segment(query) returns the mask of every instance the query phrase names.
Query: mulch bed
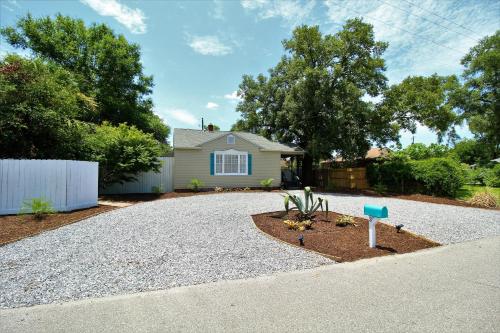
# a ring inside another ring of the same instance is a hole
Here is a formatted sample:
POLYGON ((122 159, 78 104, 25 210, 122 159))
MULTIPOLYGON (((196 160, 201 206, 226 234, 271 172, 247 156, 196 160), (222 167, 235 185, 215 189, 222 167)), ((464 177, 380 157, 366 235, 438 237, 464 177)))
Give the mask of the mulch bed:
POLYGON ((150 201, 183 197, 188 197, 198 195, 205 195, 235 192, 249 193, 254 192, 282 192, 278 189, 274 189, 271 191, 265 191, 261 189, 252 189, 248 190, 236 189, 224 189, 224 191, 218 192, 211 190, 202 190, 198 192, 194 192, 190 190, 186 190, 171 192, 163 193, 159 195, 154 194, 150 193, 126 194, 100 195, 98 200, 108 201, 136 203, 150 201))
POLYGON ((310 230, 301 231, 289 230, 282 222, 286 219, 296 219, 296 211, 287 214, 283 212, 273 212, 253 215, 253 220, 258 229, 282 241, 299 246, 298 236, 302 234, 304 238, 304 248, 318 252, 331 258, 338 262, 345 262, 399 253, 407 253, 441 245, 437 243, 403 230, 399 234, 395 227, 379 222, 376 225, 377 247, 372 249, 368 244, 368 220, 361 218, 354 219, 357 226, 348 225, 344 227, 336 226, 335 221, 340 214, 330 212, 327 219, 323 212, 317 213, 314 219, 315 222, 310 230))
POLYGON ((431 195, 417 194, 409 194, 405 195, 401 194, 390 194, 390 193, 382 195, 375 192, 371 190, 359 190, 340 189, 333 191, 320 191, 326 193, 337 193, 356 194, 368 196, 379 197, 385 197, 398 199, 415 201, 431 203, 439 204, 443 204, 456 206, 487 209, 500 210, 500 207, 496 208, 484 207, 471 204, 465 201, 451 198, 430 196, 431 195))
POLYGON ((65 225, 67 225, 98 214, 112 210, 117 208, 110 206, 100 205, 96 207, 64 213, 58 213, 47 215, 43 220, 36 220, 30 215, 16 215, 0 216, 0 246, 9 243, 28 237, 36 235, 44 231, 55 229, 65 225))

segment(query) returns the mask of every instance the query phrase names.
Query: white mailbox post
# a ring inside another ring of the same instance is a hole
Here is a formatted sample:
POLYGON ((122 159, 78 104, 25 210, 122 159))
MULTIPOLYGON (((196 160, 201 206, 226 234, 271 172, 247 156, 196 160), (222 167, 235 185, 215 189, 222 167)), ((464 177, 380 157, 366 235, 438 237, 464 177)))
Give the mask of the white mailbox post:
POLYGON ((364 214, 369 216, 369 248, 375 248, 377 244, 376 241, 376 231, 375 226, 379 219, 388 217, 388 210, 386 206, 364 205, 364 214))

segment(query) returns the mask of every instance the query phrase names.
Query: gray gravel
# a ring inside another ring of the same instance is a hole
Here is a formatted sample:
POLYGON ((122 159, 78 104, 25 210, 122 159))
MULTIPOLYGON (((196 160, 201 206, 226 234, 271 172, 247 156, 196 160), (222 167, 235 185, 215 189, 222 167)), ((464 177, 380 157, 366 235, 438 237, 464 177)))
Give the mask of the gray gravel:
MULTIPOLYGON (((107 213, 30 238, 0 247, 0 307, 16 307, 93 297, 153 290, 220 280, 252 277, 276 272, 310 268, 334 262, 321 256, 271 240, 256 230, 250 218, 251 214, 282 209, 282 197, 276 193, 229 193, 162 200, 139 204, 107 213)), ((361 216, 363 203, 386 204, 390 215, 387 223, 404 223, 406 228, 442 243, 458 242, 496 235, 500 235, 500 212, 496 211, 439 205, 392 199, 368 198, 360 196, 328 195, 332 209, 343 213, 361 216)))

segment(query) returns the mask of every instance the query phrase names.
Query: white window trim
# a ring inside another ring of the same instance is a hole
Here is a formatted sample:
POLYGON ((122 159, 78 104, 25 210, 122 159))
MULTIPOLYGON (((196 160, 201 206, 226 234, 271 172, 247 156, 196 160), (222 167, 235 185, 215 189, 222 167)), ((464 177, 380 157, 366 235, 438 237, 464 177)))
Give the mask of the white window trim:
POLYGON ((232 145, 236 144, 235 143, 235 136, 231 134, 229 134, 226 138, 226 143, 232 145), (233 141, 231 144, 229 141, 229 140, 231 137, 233 141))
POLYGON ((228 150, 222 151, 214 151, 214 175, 219 176, 247 176, 248 174, 248 152, 239 151, 232 149, 228 150), (225 156, 228 155, 237 155, 238 157, 238 171, 240 167, 240 156, 245 154, 246 158, 246 172, 244 173, 224 173, 225 156), (222 155, 222 173, 218 173, 217 170, 217 155, 222 155))

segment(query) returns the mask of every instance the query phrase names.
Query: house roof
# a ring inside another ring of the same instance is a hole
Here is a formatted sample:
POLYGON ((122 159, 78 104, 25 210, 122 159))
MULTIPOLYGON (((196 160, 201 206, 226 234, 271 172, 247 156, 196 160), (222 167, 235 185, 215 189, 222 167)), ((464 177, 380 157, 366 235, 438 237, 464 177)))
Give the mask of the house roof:
POLYGON ((294 147, 269 140, 262 136, 247 132, 231 131, 212 131, 214 132, 207 131, 188 129, 175 128, 173 135, 173 143, 174 149, 196 149, 208 142, 230 134, 232 134, 249 142, 260 148, 260 150, 267 151, 278 151, 284 154, 303 154, 304 151, 300 148, 294 147))

